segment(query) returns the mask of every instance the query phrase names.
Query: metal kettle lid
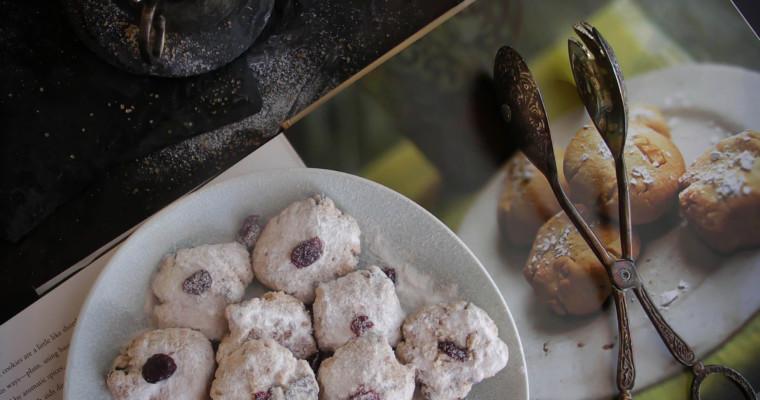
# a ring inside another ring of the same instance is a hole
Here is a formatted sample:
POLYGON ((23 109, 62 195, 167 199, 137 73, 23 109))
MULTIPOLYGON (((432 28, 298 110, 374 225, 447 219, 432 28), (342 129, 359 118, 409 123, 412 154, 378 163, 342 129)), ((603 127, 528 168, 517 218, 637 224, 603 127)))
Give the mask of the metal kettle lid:
POLYGON ((220 68, 236 58, 251 46, 266 26, 274 6, 274 0, 61 0, 70 22, 85 44, 103 59, 113 65, 130 72, 143 75, 171 77, 183 77, 201 74, 220 68), (140 50, 140 24, 144 9, 151 2, 154 7, 154 16, 164 19, 163 32, 156 32, 156 24, 148 32, 147 42, 152 45, 162 44, 162 51, 153 64, 148 63, 140 50), (160 33, 164 43, 158 43, 160 33))

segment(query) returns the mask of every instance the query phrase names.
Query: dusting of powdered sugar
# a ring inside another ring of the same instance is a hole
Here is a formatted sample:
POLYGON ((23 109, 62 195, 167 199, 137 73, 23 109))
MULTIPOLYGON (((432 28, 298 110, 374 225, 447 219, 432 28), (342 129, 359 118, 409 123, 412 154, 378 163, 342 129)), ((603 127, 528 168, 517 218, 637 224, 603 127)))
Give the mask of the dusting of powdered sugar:
POLYGON ((646 167, 639 166, 635 166, 630 169, 630 173, 633 178, 634 179, 638 178, 642 180, 642 182, 649 186, 654 185, 654 180, 649 172, 646 167))
POLYGON ((408 314, 424 305, 443 304, 461 300, 456 283, 444 285, 429 273, 423 271, 405 260, 404 252, 394 248, 384 237, 381 233, 364 228, 362 234, 364 248, 360 256, 360 265, 365 266, 375 265, 384 268, 393 268, 396 273, 396 293, 404 311, 408 314))
POLYGON ((709 168, 695 168, 691 167, 678 181, 682 184, 688 182, 692 185, 696 184, 703 185, 712 185, 715 189, 716 194, 721 198, 727 198, 736 197, 742 195, 747 195, 751 193, 751 187, 745 186, 746 180, 746 172, 751 171, 756 160, 756 155, 749 151, 745 150, 740 152, 724 149, 722 152, 718 150, 712 150, 709 154, 709 168))
POLYGON ((572 242, 567 238, 574 229, 573 225, 569 224, 561 229, 553 227, 547 232, 539 231, 532 254, 528 264, 528 267, 534 274, 540 260, 546 256, 551 259, 555 259, 564 256, 569 256, 573 249, 572 242))
POLYGON ((672 303, 683 293, 689 290, 690 287, 688 283, 681 279, 675 289, 665 291, 660 294, 660 309, 667 310, 672 303))

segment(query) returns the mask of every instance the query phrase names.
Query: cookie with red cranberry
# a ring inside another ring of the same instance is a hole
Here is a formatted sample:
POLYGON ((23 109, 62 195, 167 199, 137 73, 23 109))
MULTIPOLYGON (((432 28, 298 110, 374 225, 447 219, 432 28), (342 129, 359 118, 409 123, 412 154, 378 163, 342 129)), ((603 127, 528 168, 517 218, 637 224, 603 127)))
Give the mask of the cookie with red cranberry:
POLYGON ((300 400, 317 400, 319 391, 318 385, 311 367, 306 361, 296 359, 289 350, 282 346, 272 339, 266 338, 259 340, 252 340, 244 343, 240 348, 221 360, 211 387, 210 395, 213 400, 272 400, 277 399, 300 400))
POLYGON ((314 300, 316 287, 320 283, 330 281, 349 273, 357 267, 360 250, 360 229, 355 219, 337 209, 332 200, 322 195, 317 195, 294 203, 268 222, 258 239, 252 255, 252 264, 257 277, 263 284, 272 289, 290 294, 307 304, 311 304, 314 300))
POLYGON ((193 330, 181 328, 169 328, 146 332, 136 338, 125 348, 121 350, 112 365, 107 378, 107 385, 114 398, 118 400, 134 399, 138 400, 147 399, 162 400, 185 399, 206 399, 215 369, 214 353, 210 341, 201 333, 193 330))
POLYGON ((402 329, 404 342, 399 343, 396 352, 401 362, 414 366, 417 370, 416 379, 421 385, 422 394, 429 400, 447 400, 464 398, 469 392, 472 385, 496 374, 506 366, 508 359, 508 347, 498 336, 498 328, 484 310, 470 303, 461 301, 445 305, 430 305, 421 307, 405 319, 402 329))
POLYGON ((395 346, 401 338, 400 327, 404 319, 405 315, 395 291, 394 283, 385 272, 376 266, 372 266, 366 269, 350 273, 333 281, 320 284, 316 291, 316 299, 313 305, 315 334, 320 350, 332 352, 352 339, 370 332, 386 336, 391 346, 395 346))
POLYGON ((368 333, 352 340, 337 350, 332 357, 324 361, 319 368, 318 379, 322 399, 381 400, 379 399, 411 400, 413 396, 415 387, 415 368, 410 365, 403 365, 399 363, 385 337, 372 333, 368 333))
POLYGON ((192 328, 200 331, 212 340, 220 340, 228 329, 224 313, 225 308, 228 304, 240 302, 246 287, 254 279, 247 249, 239 243, 231 243, 205 245, 180 250, 163 258, 151 283, 152 290, 159 302, 152 310, 159 328, 176 327, 192 328))
POLYGON ((269 337, 290 350, 297 359, 306 359, 314 355, 318 351, 313 335, 311 315, 302 302, 294 297, 281 292, 269 292, 260 297, 248 300, 238 304, 231 304, 227 306, 225 313, 231 332, 221 341, 216 356, 218 362, 239 348, 246 341, 269 337))

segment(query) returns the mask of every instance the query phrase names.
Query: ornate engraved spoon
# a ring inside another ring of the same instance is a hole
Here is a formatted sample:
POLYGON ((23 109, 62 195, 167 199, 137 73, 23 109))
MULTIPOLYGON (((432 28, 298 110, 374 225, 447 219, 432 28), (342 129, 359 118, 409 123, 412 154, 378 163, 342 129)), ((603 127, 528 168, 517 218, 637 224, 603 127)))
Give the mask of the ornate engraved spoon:
POLYGON ((546 177, 560 205, 606 269, 611 282, 617 311, 620 347, 617 371, 617 382, 620 399, 632 399, 630 391, 633 387, 635 375, 632 346, 625 303, 625 291, 632 289, 658 333, 676 360, 685 366, 691 367, 694 378, 691 388, 691 399, 700 399, 699 388, 706 376, 719 373, 730 378, 743 392, 747 399, 756 399, 750 384, 741 374, 725 366, 703 365, 685 342, 667 323, 657 309, 642 283, 631 256, 631 233, 627 178, 622 154, 627 128, 627 109, 622 74, 611 50, 595 29, 584 23, 576 28, 583 41, 591 47, 591 52, 577 41, 570 45, 571 59, 578 71, 574 71, 584 103, 615 158, 621 218, 621 240, 623 244, 623 257, 617 260, 605 248, 570 201, 559 182, 549 127, 540 92, 525 62, 515 50, 505 46, 498 51, 495 61, 494 74, 501 112, 509 131, 517 140, 524 154, 546 177))

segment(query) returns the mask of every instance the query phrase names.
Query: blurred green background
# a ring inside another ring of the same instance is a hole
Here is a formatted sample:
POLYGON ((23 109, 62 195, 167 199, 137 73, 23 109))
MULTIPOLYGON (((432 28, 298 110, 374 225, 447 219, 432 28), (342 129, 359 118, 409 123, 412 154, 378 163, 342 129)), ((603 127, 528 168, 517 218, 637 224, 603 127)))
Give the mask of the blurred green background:
MULTIPOLYGON (((676 1, 672 0, 542 0, 479 0, 322 105, 287 131, 288 138, 309 167, 339 170, 362 176, 394 189, 426 208, 455 231, 473 200, 514 150, 502 127, 495 105, 491 81, 494 55, 500 46, 509 45, 517 49, 528 62, 542 91, 550 121, 559 118, 580 106, 570 72, 566 48, 567 38, 574 36, 572 24, 586 19, 599 29, 613 46, 627 78, 669 66, 692 62, 706 62, 736 65, 760 71, 760 44, 729 0, 676 1)), ((705 361, 731 364, 749 377, 756 388, 760 387, 760 318, 755 317, 736 337, 705 361)), ((688 376, 684 375, 645 391, 637 385, 636 399, 686 398, 688 376)), ((709 378, 702 398, 729 399, 739 395, 719 378, 709 378)))

